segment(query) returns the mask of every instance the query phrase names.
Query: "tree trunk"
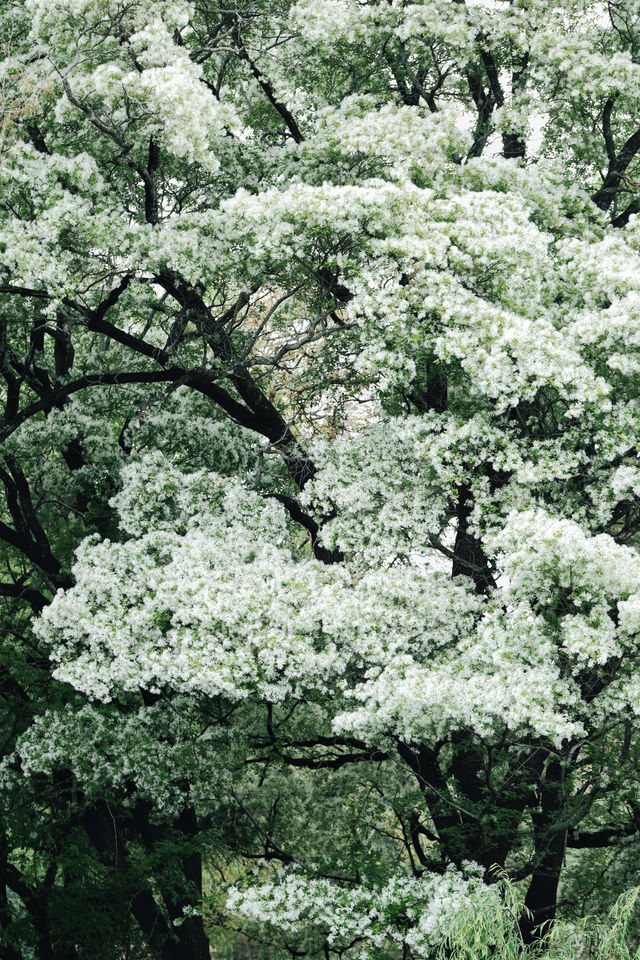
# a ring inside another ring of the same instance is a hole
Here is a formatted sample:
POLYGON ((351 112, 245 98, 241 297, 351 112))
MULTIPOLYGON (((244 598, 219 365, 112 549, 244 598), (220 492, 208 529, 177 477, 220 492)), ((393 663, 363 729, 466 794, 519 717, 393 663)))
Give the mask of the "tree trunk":
POLYGON ((472 578, 475 584, 476 591, 481 594, 489 594, 495 587, 495 582, 491 573, 487 558, 480 542, 469 530, 469 520, 473 507, 473 496, 469 487, 464 484, 459 487, 456 511, 457 529, 454 551, 455 558, 453 562, 452 576, 463 574, 472 578))
POLYGON ((520 922, 520 928, 525 943, 531 943, 547 930, 556 917, 558 887, 565 854, 567 830, 556 829, 557 818, 563 807, 562 770, 560 760, 554 759, 549 763, 540 792, 540 809, 532 814, 537 862, 525 900, 525 909, 531 913, 524 913, 520 922))

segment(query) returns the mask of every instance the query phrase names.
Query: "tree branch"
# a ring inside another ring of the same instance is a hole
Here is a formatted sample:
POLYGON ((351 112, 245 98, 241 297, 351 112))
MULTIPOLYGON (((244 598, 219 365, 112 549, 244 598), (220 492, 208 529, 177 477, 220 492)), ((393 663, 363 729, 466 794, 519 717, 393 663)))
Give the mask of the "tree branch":
POLYGON ((303 143, 304 138, 293 116, 285 105, 278 100, 270 83, 251 59, 241 38, 237 25, 231 34, 237 48, 239 57, 247 63, 254 77, 264 92, 269 101, 284 121, 292 137, 297 144, 303 143))

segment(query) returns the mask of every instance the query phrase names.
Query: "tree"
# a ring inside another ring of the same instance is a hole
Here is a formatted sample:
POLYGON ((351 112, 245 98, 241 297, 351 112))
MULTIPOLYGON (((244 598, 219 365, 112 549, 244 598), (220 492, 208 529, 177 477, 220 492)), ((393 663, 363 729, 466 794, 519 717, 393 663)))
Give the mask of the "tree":
POLYGON ((604 910, 630 881, 640 826, 638 752, 640 595, 638 430, 640 425, 639 12, 634 1, 438 3, 371 0, 191 0, 18 0, 2 9, 2 125, 0 219, 1 382, 2 718, 0 913, 8 957, 202 959, 229 883, 232 921, 286 953, 430 957, 467 910, 503 911, 498 876, 508 876, 522 893, 521 936, 528 943, 557 916, 604 910))

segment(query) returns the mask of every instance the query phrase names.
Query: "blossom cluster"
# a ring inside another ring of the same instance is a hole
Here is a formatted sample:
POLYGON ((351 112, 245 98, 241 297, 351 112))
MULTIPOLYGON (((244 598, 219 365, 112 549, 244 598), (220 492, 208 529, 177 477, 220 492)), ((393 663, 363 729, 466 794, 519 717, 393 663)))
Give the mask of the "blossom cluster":
POLYGON ((354 956, 364 960, 378 956, 381 949, 410 949, 415 957, 429 957, 436 946, 442 943, 462 916, 481 911, 490 914, 500 911, 500 895, 497 887, 486 886, 477 867, 470 863, 465 874, 451 868, 443 875, 428 875, 418 878, 407 875, 393 875, 383 884, 340 885, 334 881, 307 877, 292 871, 281 871, 274 880, 251 885, 248 889, 230 888, 226 910, 239 916, 244 923, 267 925, 275 931, 285 933, 315 929, 322 935, 329 946, 337 950, 355 942, 357 946, 354 956))

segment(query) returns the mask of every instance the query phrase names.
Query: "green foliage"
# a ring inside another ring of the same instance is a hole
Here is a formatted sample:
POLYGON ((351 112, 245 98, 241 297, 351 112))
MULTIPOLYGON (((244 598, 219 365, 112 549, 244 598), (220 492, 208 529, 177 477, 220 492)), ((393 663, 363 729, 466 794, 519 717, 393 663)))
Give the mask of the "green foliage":
POLYGON ((620 896, 610 911, 599 917, 589 916, 573 922, 562 921, 547 930, 532 944, 524 944, 519 926, 521 902, 515 887, 507 881, 500 881, 504 907, 498 911, 478 910, 462 916, 454 923, 445 940, 434 956, 439 960, 529 960, 575 960, 580 957, 586 960, 637 960, 640 950, 635 939, 630 936, 629 929, 635 913, 640 888, 633 888, 620 896))

